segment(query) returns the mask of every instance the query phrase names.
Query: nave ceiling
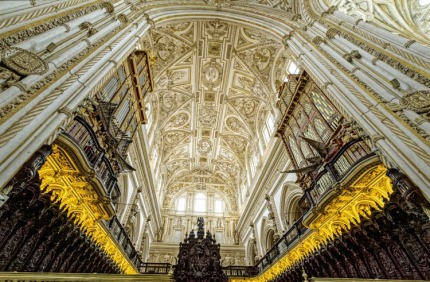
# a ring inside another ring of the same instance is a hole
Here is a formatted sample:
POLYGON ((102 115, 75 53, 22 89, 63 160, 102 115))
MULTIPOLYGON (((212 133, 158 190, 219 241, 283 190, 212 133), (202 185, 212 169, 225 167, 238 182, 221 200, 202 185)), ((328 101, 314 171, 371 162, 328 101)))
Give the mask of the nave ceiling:
POLYGON ((154 90, 146 99, 150 117, 149 134, 151 158, 156 168, 160 168, 161 182, 156 186, 162 191, 163 207, 168 208, 176 194, 184 189, 213 190, 224 196, 232 211, 238 211, 239 189, 245 185, 250 160, 260 148, 262 140, 262 128, 269 114, 273 115, 277 96, 275 82, 283 79, 289 54, 282 44, 267 34, 223 21, 213 20, 209 21, 176 22, 153 28, 149 36, 143 40, 145 49, 151 50, 151 55, 157 58, 152 68, 154 85, 154 90))

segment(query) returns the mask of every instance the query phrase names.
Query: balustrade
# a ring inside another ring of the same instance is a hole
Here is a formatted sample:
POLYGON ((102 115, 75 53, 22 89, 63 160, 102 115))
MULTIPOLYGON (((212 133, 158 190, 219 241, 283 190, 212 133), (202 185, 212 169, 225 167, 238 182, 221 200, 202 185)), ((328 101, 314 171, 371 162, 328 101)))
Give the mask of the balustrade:
POLYGON ((353 140, 346 144, 333 156, 331 160, 314 173, 314 180, 311 186, 305 190, 303 195, 298 202, 302 215, 283 235, 274 245, 256 264, 256 269, 260 274, 267 267, 271 265, 274 260, 289 251, 292 245, 296 242, 310 230, 302 224, 303 217, 309 210, 320 202, 326 193, 334 187, 336 183, 340 182, 347 176, 350 171, 366 160, 375 156, 362 139, 353 140))
MULTIPOLYGON (((370 148, 366 145, 364 141, 360 139, 356 139, 351 141, 343 146, 330 161, 314 174, 314 181, 309 189, 307 189, 307 194, 311 196, 306 198, 308 206, 313 206, 320 201, 325 194, 336 185, 333 184, 341 182, 352 169, 362 162, 370 158, 375 156, 375 154, 371 152, 370 148)), ((304 207, 305 204, 301 203, 304 207)))
POLYGON ((116 216, 114 216, 111 220, 107 221, 105 221, 106 226, 108 227, 112 235, 116 240, 118 244, 123 250, 127 255, 131 262, 139 269, 141 268, 142 262, 133 244, 125 230, 116 216))
POLYGON ((151 263, 145 262, 141 264, 140 269, 140 273, 143 274, 167 274, 172 273, 173 269, 173 265, 172 265, 169 263, 151 263))
POLYGON ((89 164, 95 171, 98 177, 103 184, 106 192, 109 196, 114 204, 115 204, 120 195, 120 191, 117 182, 117 177, 108 158, 105 149, 100 144, 96 134, 88 123, 80 117, 75 117, 75 119, 65 134, 70 139, 82 150, 89 164))

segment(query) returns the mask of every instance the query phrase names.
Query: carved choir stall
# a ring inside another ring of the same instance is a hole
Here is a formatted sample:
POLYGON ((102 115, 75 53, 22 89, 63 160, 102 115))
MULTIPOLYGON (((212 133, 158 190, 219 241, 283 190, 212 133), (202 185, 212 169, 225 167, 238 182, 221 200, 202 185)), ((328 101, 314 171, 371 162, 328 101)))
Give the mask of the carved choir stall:
POLYGON ((198 224, 197 239, 193 230, 190 232, 189 236, 185 238, 184 242, 180 244, 178 259, 178 263, 175 269, 174 276, 175 281, 180 282, 203 282, 216 281, 218 282, 227 281, 227 276, 222 272, 220 261, 220 244, 216 244, 216 240, 213 238, 211 233, 208 230, 205 237, 204 226, 204 221, 202 217, 198 217, 198 224))
POLYGON ((322 90, 316 84, 306 72, 302 71, 299 75, 289 75, 289 79, 281 88, 277 106, 281 112, 282 118, 277 130, 278 137, 282 138, 294 168, 283 173, 298 173, 297 182, 303 189, 303 197, 297 202, 302 214, 293 225, 260 262, 270 264, 279 252, 278 248, 285 239, 287 251, 285 255, 272 265, 271 277, 266 281, 301 281, 303 270, 311 277, 352 278, 419 279, 430 280, 430 226, 428 216, 429 204, 420 191, 405 174, 394 168, 390 168, 383 154, 377 150, 372 139, 354 120, 343 114, 322 90), (302 238, 297 248, 291 247, 291 238, 302 238))

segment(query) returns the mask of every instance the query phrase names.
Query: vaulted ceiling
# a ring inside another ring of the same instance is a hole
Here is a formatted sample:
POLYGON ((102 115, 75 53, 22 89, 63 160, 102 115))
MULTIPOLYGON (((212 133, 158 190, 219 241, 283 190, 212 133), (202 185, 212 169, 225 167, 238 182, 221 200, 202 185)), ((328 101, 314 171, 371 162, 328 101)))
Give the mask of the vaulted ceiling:
POLYGON ((232 212, 239 210, 237 206, 240 188, 247 184, 247 174, 250 160, 264 143, 262 133, 268 114, 274 114, 277 95, 275 81, 283 78, 289 53, 281 43, 262 32, 222 21, 193 21, 167 24, 153 29, 147 38, 143 39, 144 48, 150 50, 156 61, 152 68, 155 89, 147 98, 150 122, 148 130, 149 134, 151 158, 159 180, 157 188, 160 192, 164 208, 168 208, 172 200, 179 191, 190 188, 198 190, 212 189, 225 196, 232 212))

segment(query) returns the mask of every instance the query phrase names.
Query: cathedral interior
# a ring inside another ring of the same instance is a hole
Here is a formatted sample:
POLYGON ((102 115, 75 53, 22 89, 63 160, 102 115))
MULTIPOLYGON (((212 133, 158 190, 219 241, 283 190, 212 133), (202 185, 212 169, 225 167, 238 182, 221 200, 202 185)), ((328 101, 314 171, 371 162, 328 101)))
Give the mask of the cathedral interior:
POLYGON ((430 280, 430 0, 38 0, 0 0, 0 281, 109 281, 313 281, 430 280))

